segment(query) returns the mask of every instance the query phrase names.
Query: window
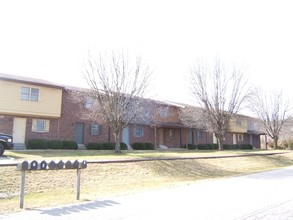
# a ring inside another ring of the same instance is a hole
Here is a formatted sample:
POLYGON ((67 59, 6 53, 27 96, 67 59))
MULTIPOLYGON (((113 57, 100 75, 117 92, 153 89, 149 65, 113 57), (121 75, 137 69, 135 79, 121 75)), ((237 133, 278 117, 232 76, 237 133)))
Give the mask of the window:
POLYGON ((240 126, 241 126, 242 123, 240 118, 237 118, 236 120, 236 124, 240 126))
POLYGON ((173 129, 169 129, 169 137, 171 138, 175 138, 175 130, 173 129))
POLYGON ((41 132, 39 133, 49 132, 49 126, 50 122, 49 120, 39 119, 33 119, 32 124, 32 131, 35 132, 41 132))
POLYGON ((39 89, 35 88, 23 87, 21 87, 21 100, 30 101, 38 101, 39 97, 39 89))
POLYGON ((198 140, 202 140, 203 139, 203 135, 202 131, 197 131, 197 138, 198 140))
POLYGON ((89 97, 87 97, 86 99, 85 97, 84 104, 85 108, 88 109, 92 108, 93 106, 93 99, 89 97))
POLYGON ((30 99, 30 101, 38 101, 39 95, 39 89, 33 88, 31 88, 30 99))
POLYGON ((254 128, 254 124, 253 121, 248 121, 248 127, 249 129, 253 129, 254 128))
POLYGON ((160 108, 160 116, 163 118, 167 118, 169 115, 169 111, 167 107, 163 108, 160 108))
POLYGON ((29 100, 30 88, 26 87, 22 87, 21 90, 21 100, 25 100, 28 101, 29 100))
POLYGON ((238 141, 243 141, 243 134, 239 134, 237 135, 238 137, 238 141))
POLYGON ((37 120, 36 123, 36 132, 45 132, 46 124, 45 120, 37 120))
POLYGON ((91 135, 97 135, 101 134, 101 125, 97 124, 92 124, 91 127, 91 135))
POLYGON ((144 132, 142 127, 135 127, 134 130, 134 136, 137 137, 143 137, 144 136, 144 132))

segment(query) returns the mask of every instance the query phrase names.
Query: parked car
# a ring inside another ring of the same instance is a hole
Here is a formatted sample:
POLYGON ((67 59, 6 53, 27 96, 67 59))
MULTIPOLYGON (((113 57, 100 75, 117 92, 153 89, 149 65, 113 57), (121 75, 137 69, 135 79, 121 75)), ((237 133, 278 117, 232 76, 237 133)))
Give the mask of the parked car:
POLYGON ((13 136, 8 134, 0 133, 0 156, 2 156, 6 148, 7 149, 11 149, 13 146, 13 136))

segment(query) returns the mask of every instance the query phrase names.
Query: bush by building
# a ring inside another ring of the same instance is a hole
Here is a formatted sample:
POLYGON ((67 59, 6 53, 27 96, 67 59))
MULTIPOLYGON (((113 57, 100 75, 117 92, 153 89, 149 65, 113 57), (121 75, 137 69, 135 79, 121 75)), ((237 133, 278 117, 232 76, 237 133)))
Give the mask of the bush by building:
POLYGON ((72 149, 76 150, 78 147, 77 143, 74 141, 67 140, 65 141, 55 140, 37 139, 29 139, 26 145, 27 149, 72 149))
MULTIPOLYGON (((193 149, 204 150, 216 150, 218 149, 218 145, 216 144, 200 144, 196 145, 192 144, 189 144, 188 147, 189 150, 195 150, 193 149)), ((223 147, 224 150, 252 150, 253 148, 253 146, 249 144, 238 145, 234 144, 224 144, 223 147)))
POLYGON ((131 145, 134 151, 135 150, 154 150, 155 148, 155 146, 151 143, 141 142, 138 142, 134 143, 131 145))
POLYGON ((50 149, 63 149, 63 141, 57 140, 50 140, 48 141, 47 142, 47 148, 50 149))
MULTIPOLYGON (((92 142, 94 143, 88 143, 86 147, 89 150, 115 150, 115 143, 96 143, 92 142)), ((120 145, 121 150, 127 150, 127 145, 123 142, 121 142, 120 145)))
POLYGON ((27 149, 47 149, 48 145, 47 141, 44 139, 30 139, 29 141, 28 139, 27 146, 26 144, 27 149))

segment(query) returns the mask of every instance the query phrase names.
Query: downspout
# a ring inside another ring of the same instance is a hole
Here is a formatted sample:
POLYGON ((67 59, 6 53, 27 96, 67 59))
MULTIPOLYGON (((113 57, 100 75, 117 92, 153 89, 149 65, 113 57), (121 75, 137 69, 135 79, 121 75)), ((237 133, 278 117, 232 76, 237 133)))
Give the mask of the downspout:
POLYGON ((208 134, 205 130, 204 133, 205 131, 206 140, 206 144, 208 144, 208 134))
POLYGON ((60 118, 58 118, 57 123, 57 135, 56 139, 59 140, 60 126, 60 118))
POLYGON ((189 140, 189 135, 190 131, 189 133, 190 129, 189 127, 188 129, 185 130, 187 130, 186 141, 186 146, 185 144, 186 150, 188 148, 189 140))
POLYGON ((110 140, 110 135, 111 131, 110 130, 110 126, 108 126, 108 143, 110 143, 111 139, 110 140))
POLYGON ((155 125, 155 141, 154 139, 155 147, 157 147, 158 149, 157 142, 157 127, 155 125))
POLYGON ((180 130, 180 149, 182 146, 182 129, 180 128, 179 132, 180 130))

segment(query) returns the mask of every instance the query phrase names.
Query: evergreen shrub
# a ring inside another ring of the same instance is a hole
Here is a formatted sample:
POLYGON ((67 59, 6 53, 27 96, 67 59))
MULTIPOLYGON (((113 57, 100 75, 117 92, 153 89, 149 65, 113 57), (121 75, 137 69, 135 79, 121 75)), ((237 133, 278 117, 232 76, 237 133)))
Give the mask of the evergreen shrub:
POLYGON ((155 148, 154 144, 147 142, 145 143, 146 149, 147 150, 155 150, 155 148))
POLYGON ((197 149, 197 145, 193 144, 188 144, 187 148, 190 150, 194 150, 197 149))
POLYGON ((63 149, 63 141, 57 140, 50 140, 48 141, 47 142, 47 148, 50 149, 63 149))
POLYGON ((62 149, 66 149, 71 150, 69 149, 76 150, 78 149, 78 145, 75 141, 69 140, 65 140, 64 142, 63 140, 63 145, 62 149))
POLYGON ((27 146, 26 144, 27 149, 47 149, 48 143, 45 139, 30 139, 29 141, 28 139, 27 146))
POLYGON ((104 148, 103 144, 99 143, 88 143, 86 147, 88 151, 89 150, 103 150, 104 148))
POLYGON ((146 150, 146 144, 141 142, 136 142, 132 144, 132 146, 133 150, 146 150))

